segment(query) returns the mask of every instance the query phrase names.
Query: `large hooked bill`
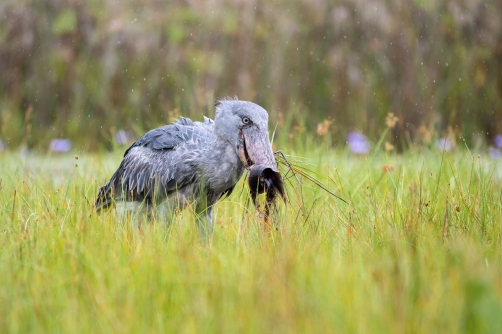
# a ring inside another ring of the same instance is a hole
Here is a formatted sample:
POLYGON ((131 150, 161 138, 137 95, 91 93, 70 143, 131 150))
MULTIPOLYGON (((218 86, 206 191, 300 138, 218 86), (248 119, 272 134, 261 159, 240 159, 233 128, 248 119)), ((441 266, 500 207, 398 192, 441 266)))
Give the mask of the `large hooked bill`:
POLYGON ((240 132, 241 141, 238 147, 239 156, 244 165, 248 170, 248 183, 252 200, 255 205, 258 194, 266 193, 266 199, 267 205, 273 203, 279 194, 285 200, 284 182, 281 175, 278 170, 270 142, 267 134, 260 131, 256 125, 242 130, 240 132))

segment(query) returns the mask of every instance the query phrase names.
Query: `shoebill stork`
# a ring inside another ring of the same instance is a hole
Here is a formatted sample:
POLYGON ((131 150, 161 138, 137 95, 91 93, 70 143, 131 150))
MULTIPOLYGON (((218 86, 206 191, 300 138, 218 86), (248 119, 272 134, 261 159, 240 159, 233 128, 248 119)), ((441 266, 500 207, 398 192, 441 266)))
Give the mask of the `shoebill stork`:
POLYGON ((246 168, 251 195, 254 202, 257 193, 267 192, 267 201, 273 201, 278 193, 284 198, 284 185, 276 163, 268 136, 268 115, 266 110, 252 102, 224 99, 215 104, 215 121, 205 117, 203 122, 195 122, 185 117, 171 124, 149 131, 127 149, 119 167, 108 182, 100 188, 96 202, 97 212, 114 205, 119 217, 129 213, 138 217, 138 227, 144 217, 169 220, 176 210, 185 208, 188 204, 193 204, 197 215, 197 221, 203 237, 208 236, 212 230, 212 210, 215 203, 220 199, 230 194, 246 168))

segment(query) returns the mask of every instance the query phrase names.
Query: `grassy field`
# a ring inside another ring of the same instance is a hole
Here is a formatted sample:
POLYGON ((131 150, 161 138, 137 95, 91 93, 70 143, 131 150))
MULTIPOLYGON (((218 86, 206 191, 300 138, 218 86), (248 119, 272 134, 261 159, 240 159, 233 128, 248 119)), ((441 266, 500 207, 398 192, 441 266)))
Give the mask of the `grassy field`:
POLYGON ((246 215, 246 190, 239 186, 229 198, 217 204, 214 214, 215 226, 211 242, 207 245, 200 241, 192 212, 186 211, 170 224, 154 223, 138 232, 127 222, 117 222, 112 212, 97 216, 92 206, 97 190, 111 175, 120 162, 121 152, 107 155, 23 156, 14 152, 0 152, 0 333, 55 333, 246 332, 262 333, 347 332, 377 333, 426 332, 502 332, 502 268, 501 264, 502 162, 465 151, 450 153, 417 149, 400 156, 381 154, 355 158, 346 151, 317 150, 289 153, 307 158, 300 164, 331 179, 318 177, 329 189, 347 200, 348 205, 306 182, 303 187, 303 208, 295 193, 300 187, 289 183, 291 205, 281 205, 278 215, 279 230, 270 234, 263 233, 252 207, 246 215))

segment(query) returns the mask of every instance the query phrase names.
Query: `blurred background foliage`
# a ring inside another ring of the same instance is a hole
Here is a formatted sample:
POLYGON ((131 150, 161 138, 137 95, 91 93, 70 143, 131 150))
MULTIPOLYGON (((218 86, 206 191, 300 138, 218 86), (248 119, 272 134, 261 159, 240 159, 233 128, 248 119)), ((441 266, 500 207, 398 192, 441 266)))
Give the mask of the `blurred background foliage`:
POLYGON ((344 144, 348 131, 361 131, 375 141, 389 128, 389 142, 400 150, 410 143, 427 144, 434 138, 447 135, 454 139, 463 136, 470 145, 489 143, 502 129, 502 1, 464 0, 298 0, 207 0, 1 0, 0 8, 0 139, 10 147, 25 145, 29 148, 45 147, 52 138, 69 138, 84 150, 112 148, 114 134, 120 129, 131 130, 137 137, 145 130, 170 122, 179 115, 200 119, 202 114, 212 115, 211 104, 218 98, 234 95, 263 105, 271 113, 271 127, 276 126, 280 144, 292 143, 302 132, 316 140, 329 140, 333 145, 344 144), (385 120, 392 112, 397 121, 391 128, 385 120))

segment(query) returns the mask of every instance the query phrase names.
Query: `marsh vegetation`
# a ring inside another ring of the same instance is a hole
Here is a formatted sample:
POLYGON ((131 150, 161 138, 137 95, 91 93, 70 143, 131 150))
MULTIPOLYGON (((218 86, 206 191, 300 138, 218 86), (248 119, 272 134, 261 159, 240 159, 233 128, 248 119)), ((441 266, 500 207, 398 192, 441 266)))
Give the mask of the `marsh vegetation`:
POLYGON ((502 210, 500 189, 502 174, 497 160, 464 152, 446 153, 435 150, 416 149, 403 155, 381 154, 365 157, 354 156, 348 151, 333 151, 319 148, 289 155, 305 157, 301 163, 312 171, 327 177, 323 182, 332 191, 347 200, 347 204, 306 183, 303 188, 303 207, 293 201, 295 188, 286 181, 290 205, 281 205, 277 216, 278 230, 265 233, 252 206, 247 206, 248 198, 242 179, 233 195, 216 205, 214 213, 215 228, 209 245, 201 241, 190 209, 169 223, 157 221, 138 232, 129 222, 118 222, 113 211, 97 216, 92 204, 99 185, 112 173, 121 154, 66 156, 37 156, 21 157, 16 153, 2 153, 0 203, 1 238, 0 267, 0 332, 309 332, 499 332, 502 300, 501 229, 502 210))

